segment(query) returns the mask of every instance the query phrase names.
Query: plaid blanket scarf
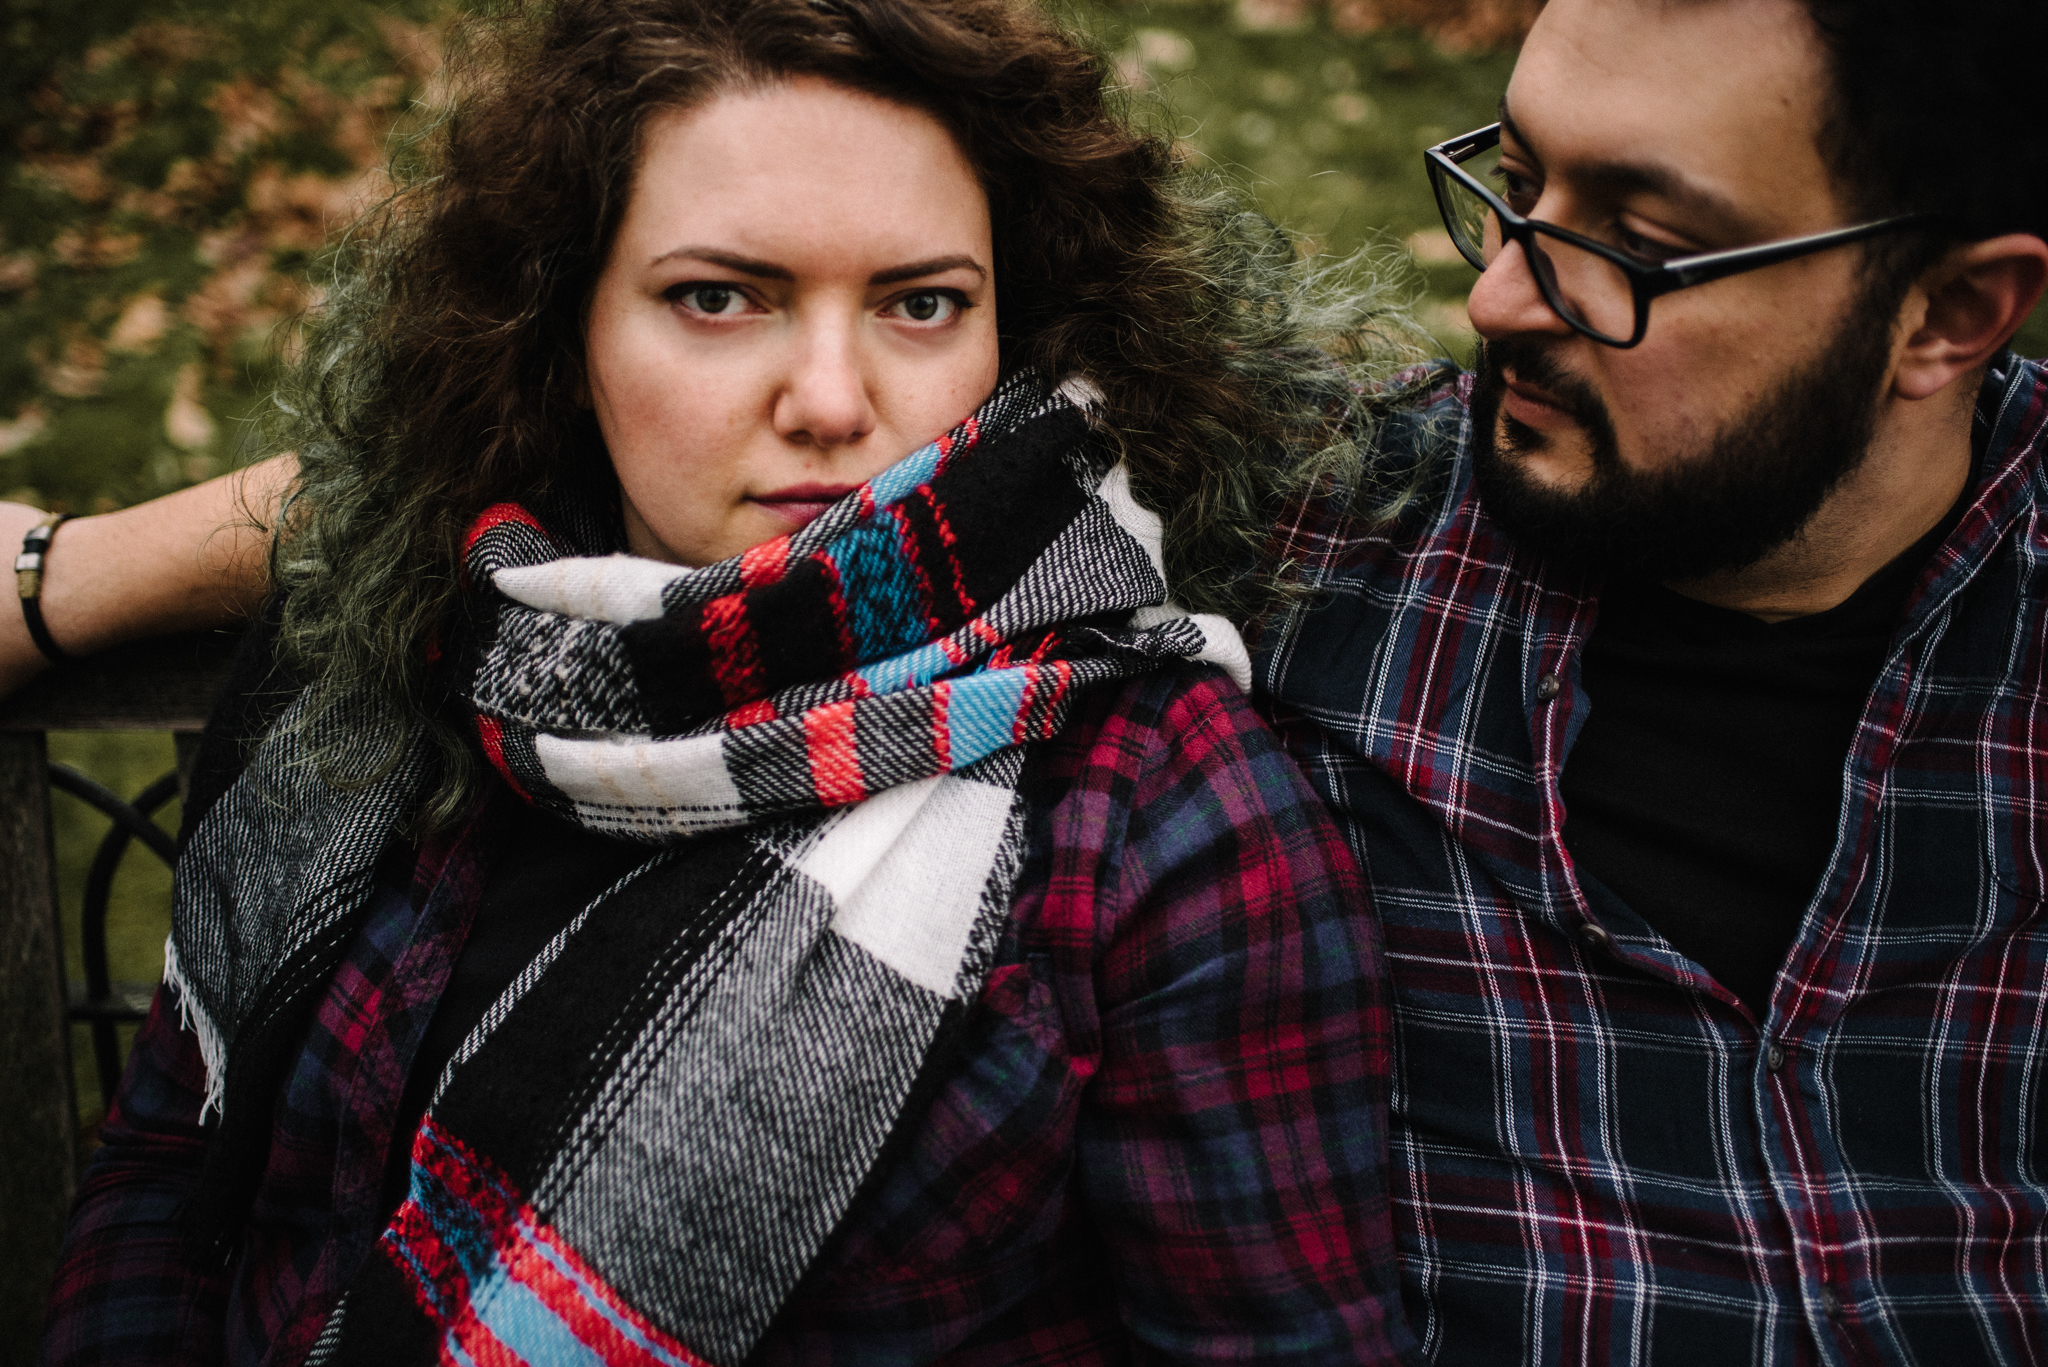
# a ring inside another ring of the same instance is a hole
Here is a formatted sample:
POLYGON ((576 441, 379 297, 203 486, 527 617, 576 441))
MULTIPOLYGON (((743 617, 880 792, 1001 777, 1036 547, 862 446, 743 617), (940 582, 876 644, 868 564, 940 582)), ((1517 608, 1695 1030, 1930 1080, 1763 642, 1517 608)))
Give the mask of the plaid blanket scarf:
MULTIPOLYGON (((1056 734, 1078 689, 1182 659, 1211 659, 1245 679, 1243 645, 1221 619, 1187 616, 1167 603, 1155 518, 1132 501, 1122 469, 1103 470, 1080 410, 1028 374, 1010 379, 961 427, 892 466, 798 532, 702 570, 607 554, 605 522, 584 509, 492 507, 471 532, 466 569, 489 608, 474 646, 473 696, 482 750, 520 796, 589 828, 648 842, 650 859, 575 917, 490 1009, 450 1062, 413 1145, 409 1196, 322 1332, 310 1361, 736 1364, 747 1356, 855 1196, 978 990, 1010 908, 1026 832, 1016 787, 1028 743, 1056 734)), ((224 1253, 242 1216, 276 1077, 370 896, 373 867, 421 791, 423 754, 353 792, 322 784, 304 758, 329 727, 377 729, 377 718, 341 710, 302 726, 291 712, 202 825, 180 867, 167 973, 209 1065, 209 1104, 222 1109, 194 1213, 224 1253)))

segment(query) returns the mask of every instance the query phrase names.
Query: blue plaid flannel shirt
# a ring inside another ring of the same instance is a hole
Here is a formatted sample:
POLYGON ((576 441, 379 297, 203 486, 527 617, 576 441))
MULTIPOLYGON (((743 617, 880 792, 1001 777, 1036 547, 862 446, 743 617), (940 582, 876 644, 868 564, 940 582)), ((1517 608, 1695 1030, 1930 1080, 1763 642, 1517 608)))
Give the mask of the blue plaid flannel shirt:
POLYGON ((2042 451, 2048 389, 2041 366, 2005 354, 1986 377, 1976 421, 1977 473, 1962 520, 1923 569, 1845 760, 1838 841, 1761 1021, 1613 896, 1582 887, 1564 845, 1559 776, 1589 709, 1576 663, 1598 611, 1597 585, 1553 570, 1507 543, 1472 493, 1465 377, 1445 378, 1410 442, 1457 437, 1441 496, 1396 526, 1366 534, 1310 508, 1293 528, 1292 547, 1328 592, 1318 606, 1273 629, 1262 645, 1262 687, 1294 751, 1362 857, 1384 932, 1396 1005, 1392 1182, 1407 1312, 1426 1353, 1439 1363, 2048 1363, 2048 787, 2048 483, 2042 451))

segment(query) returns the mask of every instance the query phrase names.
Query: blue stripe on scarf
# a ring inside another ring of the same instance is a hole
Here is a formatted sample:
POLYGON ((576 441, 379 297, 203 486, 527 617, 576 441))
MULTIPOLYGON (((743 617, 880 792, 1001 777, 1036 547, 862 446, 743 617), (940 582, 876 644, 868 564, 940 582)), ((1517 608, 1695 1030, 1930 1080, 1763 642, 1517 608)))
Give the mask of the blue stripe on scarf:
POLYGON ((858 671, 858 676, 875 694, 887 693, 928 684, 943 674, 958 667, 941 644, 934 642, 920 648, 873 663, 858 671))
POLYGON ((871 480, 869 488, 878 510, 887 508, 935 477, 941 462, 940 442, 934 441, 892 465, 871 480))
POLYGON ((480 1321, 523 1362, 565 1367, 604 1367, 604 1359, 574 1334, 558 1315, 530 1289, 509 1276, 500 1265, 494 1268, 490 1282, 472 1292, 471 1306, 480 1321))
POLYGON ((925 600, 915 567, 901 552, 900 530, 886 513, 843 535, 830 547, 845 597, 857 658, 868 659, 892 655, 924 643, 929 633, 925 600))
POLYGON ((1017 725, 1029 681, 1025 669, 1013 667, 982 672, 956 681, 949 686, 947 717, 951 761, 955 770, 1016 742, 1017 725))

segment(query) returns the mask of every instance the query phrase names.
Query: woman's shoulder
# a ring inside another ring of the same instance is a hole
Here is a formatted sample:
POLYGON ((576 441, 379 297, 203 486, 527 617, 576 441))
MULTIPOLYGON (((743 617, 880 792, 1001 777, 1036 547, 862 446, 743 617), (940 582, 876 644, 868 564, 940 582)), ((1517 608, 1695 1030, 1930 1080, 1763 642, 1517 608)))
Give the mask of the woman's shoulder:
POLYGON ((1177 663, 1119 683, 1098 686, 1076 699, 1067 725, 1036 759, 1040 777, 1061 784, 1137 783, 1142 785, 1227 782, 1233 777, 1275 769, 1298 780, 1299 775, 1271 727, 1224 671, 1212 665, 1177 663))
POLYGON ((1034 867, 1056 883, 1088 886, 1100 932, 1143 907, 1193 901, 1219 913, 1243 900, 1228 891, 1261 882, 1338 894, 1340 902, 1354 895, 1355 867, 1334 824, 1272 728, 1225 673, 1210 666, 1180 665, 1096 690, 1076 701, 1068 727, 1035 756, 1025 791, 1035 816, 1034 867))
POLYGON ((1365 888, 1344 839, 1271 728, 1221 671, 1190 666, 1111 686, 1077 703, 1070 727, 1036 759, 1036 781, 1025 788, 1032 826, 1003 957, 1051 984, 1075 1047, 1092 1047, 1111 1016, 1145 1002, 1199 1034, 1195 1020, 1231 1020, 1253 1000, 1291 1000, 1309 982, 1333 1000, 1367 1002, 1376 970, 1365 888))

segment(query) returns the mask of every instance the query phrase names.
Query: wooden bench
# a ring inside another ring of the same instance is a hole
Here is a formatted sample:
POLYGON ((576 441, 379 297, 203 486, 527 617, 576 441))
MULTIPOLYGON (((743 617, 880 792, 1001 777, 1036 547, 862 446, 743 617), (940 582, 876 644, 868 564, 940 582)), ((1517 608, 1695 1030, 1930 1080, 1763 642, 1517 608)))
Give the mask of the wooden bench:
POLYGON ((78 1175, 77 1111, 70 1044, 73 1021, 101 1021, 96 1046, 106 1067, 114 1021, 131 1017, 139 987, 106 982, 103 956, 92 984, 66 984, 54 878, 47 732, 83 730, 171 731, 176 738, 179 772, 185 772, 210 703, 233 655, 236 636, 208 633, 132 645, 51 670, 0 708, 0 1096, 7 1100, 9 1160, 0 1164, 0 1367, 33 1362, 45 1298, 78 1175))

